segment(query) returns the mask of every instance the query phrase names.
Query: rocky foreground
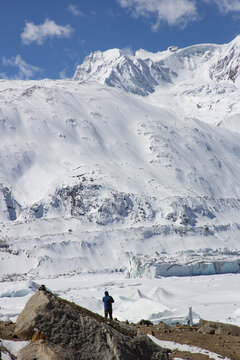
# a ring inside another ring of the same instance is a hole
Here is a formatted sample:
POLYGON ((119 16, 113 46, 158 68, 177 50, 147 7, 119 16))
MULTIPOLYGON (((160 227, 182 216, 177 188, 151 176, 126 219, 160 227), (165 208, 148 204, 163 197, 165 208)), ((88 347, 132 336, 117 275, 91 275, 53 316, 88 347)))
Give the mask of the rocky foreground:
MULTIPOLYGON (((17 320, 16 324, 0 322, 0 338, 17 341, 24 340, 29 340, 29 344, 22 348, 17 355, 17 360, 82 360, 94 359, 115 360, 167 360, 179 358, 184 359, 201 360, 210 359, 207 355, 189 353, 176 350, 171 351, 164 349, 152 342, 146 334, 154 335, 157 339, 172 341, 178 343, 196 346, 210 351, 232 360, 240 360, 240 328, 236 326, 201 320, 198 326, 172 326, 162 323, 155 325, 148 321, 142 320, 137 324, 131 324, 106 319, 99 315, 68 301, 62 299, 41 287, 29 300, 17 320)), ((0 353, 7 354, 7 359, 15 360, 16 357, 0 345, 0 353)))
POLYGON ((21 349, 18 353, 17 360, 75 360, 100 359, 111 360, 118 359, 135 360, 140 359, 165 360, 169 359, 168 352, 152 342, 147 336, 139 332, 135 329, 115 321, 110 321, 75 304, 62 299, 47 291, 43 287, 32 296, 19 316, 16 323, 12 328, 12 335, 15 340, 28 340, 32 339, 30 344, 21 349))

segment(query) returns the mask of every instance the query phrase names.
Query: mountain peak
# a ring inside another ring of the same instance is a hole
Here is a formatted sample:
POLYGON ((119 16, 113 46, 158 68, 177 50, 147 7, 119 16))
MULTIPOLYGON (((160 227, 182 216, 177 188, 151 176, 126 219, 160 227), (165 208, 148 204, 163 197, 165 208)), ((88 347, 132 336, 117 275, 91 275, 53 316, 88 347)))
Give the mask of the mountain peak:
POLYGON ((233 44, 231 45, 239 45, 240 47, 240 34, 239 34, 228 44, 227 45, 233 44))
POLYGON ((129 50, 112 49, 104 52, 99 51, 92 53, 84 60, 83 64, 79 65, 77 68, 73 79, 82 82, 89 81, 93 81, 113 87, 121 88, 125 91, 144 96, 153 92, 156 85, 158 85, 161 80, 165 82, 171 82, 170 71, 163 66, 159 66, 153 59, 157 56, 157 60, 159 60, 159 53, 153 54, 144 50, 140 50, 133 54, 129 50))
POLYGON ((223 45, 221 51, 220 55, 217 60, 213 65, 211 69, 212 78, 216 81, 225 80, 229 80, 235 83, 240 85, 239 72, 240 74, 240 35, 236 35, 238 36, 229 43, 230 44, 223 45))
POLYGON ((188 78, 196 77, 196 80, 202 79, 203 73, 205 81, 218 81, 225 80, 237 83, 240 65, 240 35, 239 35, 228 44, 223 45, 205 44, 195 45, 180 49, 176 46, 169 46, 167 50, 154 53, 141 49, 133 53, 127 49, 123 50, 115 48, 103 52, 97 51, 90 54, 77 68, 73 79, 82 82, 88 81, 93 81, 113 87, 119 88, 125 91, 144 96, 154 92, 157 85, 170 84, 177 81, 184 81, 188 78))
POLYGON ((116 49, 110 49, 103 52, 99 51, 91 52, 90 55, 84 60, 88 59, 92 61, 101 61, 99 60, 110 62, 115 60, 122 56, 122 53, 120 49, 114 48, 116 49))

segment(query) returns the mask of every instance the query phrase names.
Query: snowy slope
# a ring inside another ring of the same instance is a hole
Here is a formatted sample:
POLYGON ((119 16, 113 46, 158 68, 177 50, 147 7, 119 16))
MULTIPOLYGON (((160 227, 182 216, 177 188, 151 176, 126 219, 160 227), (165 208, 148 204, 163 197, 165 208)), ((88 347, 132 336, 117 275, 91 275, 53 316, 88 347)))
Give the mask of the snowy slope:
POLYGON ((239 272, 240 196, 240 109, 239 68, 240 38, 225 45, 203 44, 181 49, 175 47, 153 54, 141 49, 134 54, 116 49, 91 54, 77 69, 73 80, 9 81, 0 79, 0 293, 1 319, 15 320, 32 292, 42 283, 66 298, 102 314, 101 298, 104 289, 110 290, 116 301, 115 313, 118 318, 136 321, 143 317, 155 321, 186 321, 189 305, 202 318, 231 322, 239 325, 239 274, 229 274, 239 272), (132 277, 157 277, 165 275, 219 274, 214 276, 126 279, 126 267, 132 277))
POLYGON ((73 80, 12 81, 0 80, 0 214, 1 228, 0 247, 2 258, 0 265, 0 275, 3 279, 27 275, 43 276, 86 271, 125 269, 129 260, 136 254, 152 256, 160 252, 173 253, 188 250, 229 249, 237 254, 239 249, 240 169, 240 129, 238 123, 239 110, 238 59, 240 40, 239 36, 229 44, 220 46, 208 44, 179 49, 172 47, 165 51, 154 54, 141 50, 132 55, 117 49, 91 54, 77 69, 73 80))
POLYGON ((170 47, 165 51, 153 53, 143 50, 138 50, 134 54, 117 49, 100 52, 91 53, 77 69, 73 79, 82 82, 93 81, 122 89, 125 91, 144 96, 151 94, 154 102, 158 104, 164 102, 165 106, 170 108, 174 107, 177 114, 193 117, 209 123, 216 124, 235 131, 239 131, 238 121, 239 115, 239 72, 240 36, 237 36, 233 41, 225 45, 206 44, 196 45, 181 49, 170 47))

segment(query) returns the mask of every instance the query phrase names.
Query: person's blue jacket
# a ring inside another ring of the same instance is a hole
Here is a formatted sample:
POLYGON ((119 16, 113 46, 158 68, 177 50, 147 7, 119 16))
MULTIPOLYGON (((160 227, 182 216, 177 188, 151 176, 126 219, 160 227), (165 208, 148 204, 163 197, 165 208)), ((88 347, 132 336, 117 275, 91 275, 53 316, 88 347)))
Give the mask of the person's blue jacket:
POLYGON ((104 303, 104 309, 107 310, 112 310, 112 304, 114 301, 114 300, 110 295, 109 297, 108 291, 105 291, 105 295, 102 299, 102 300, 104 303))

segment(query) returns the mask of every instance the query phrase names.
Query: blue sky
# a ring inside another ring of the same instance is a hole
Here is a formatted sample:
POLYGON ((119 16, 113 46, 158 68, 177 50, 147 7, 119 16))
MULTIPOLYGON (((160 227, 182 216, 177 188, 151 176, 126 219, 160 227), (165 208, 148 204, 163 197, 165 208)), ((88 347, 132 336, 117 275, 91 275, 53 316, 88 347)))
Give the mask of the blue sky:
POLYGON ((164 50, 171 45, 184 47, 198 43, 216 43, 220 44, 229 42, 240 33, 240 0, 6 0, 0 0, 0 78, 21 79, 59 78, 72 77, 76 68, 91 51, 99 50, 103 51, 112 48, 129 48, 134 51, 141 48, 154 52, 164 50))

